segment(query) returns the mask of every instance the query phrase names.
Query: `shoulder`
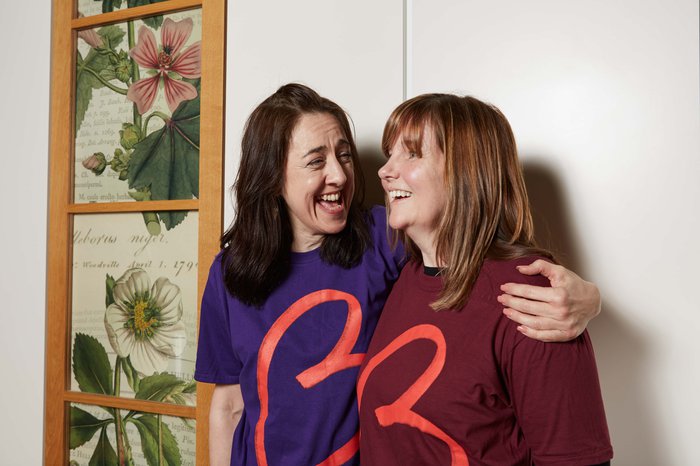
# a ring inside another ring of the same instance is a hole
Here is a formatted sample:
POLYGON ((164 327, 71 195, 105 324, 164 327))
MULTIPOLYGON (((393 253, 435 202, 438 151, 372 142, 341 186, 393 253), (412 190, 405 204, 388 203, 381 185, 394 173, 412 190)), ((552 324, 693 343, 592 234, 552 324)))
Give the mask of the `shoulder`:
POLYGON ((223 275, 224 266, 225 258, 225 249, 221 249, 216 255, 212 261, 209 272, 210 276, 223 275))
POLYGON ((225 280, 225 257, 224 250, 220 250, 213 259, 210 267, 205 290, 205 294, 213 293, 222 294, 226 288, 224 284, 225 280))
POLYGON ((386 209, 384 206, 379 205, 375 205, 366 210, 366 220, 370 229, 373 230, 377 229, 381 229, 385 231, 387 226, 386 209))
POLYGON ((375 248, 382 248, 382 246, 389 243, 389 230, 387 226, 386 210, 384 206, 375 205, 366 210, 365 213, 364 218, 372 240, 374 244, 375 248))
POLYGON ((524 256, 519 258, 506 260, 500 260, 486 259, 483 264, 481 271, 483 276, 488 279, 490 286, 499 289, 502 284, 509 283, 515 283, 546 287, 550 287, 550 283, 548 279, 541 275, 537 275, 531 276, 523 274, 518 271, 517 267, 523 265, 527 265, 539 259, 548 260, 547 258, 536 256, 524 256))
POLYGON ((387 212, 385 206, 375 205, 366 211, 366 217, 373 244, 373 251, 381 256, 386 263, 391 264, 392 269, 396 268, 400 269, 406 261, 406 255, 403 245, 397 236, 395 231, 390 228, 387 223, 387 212))

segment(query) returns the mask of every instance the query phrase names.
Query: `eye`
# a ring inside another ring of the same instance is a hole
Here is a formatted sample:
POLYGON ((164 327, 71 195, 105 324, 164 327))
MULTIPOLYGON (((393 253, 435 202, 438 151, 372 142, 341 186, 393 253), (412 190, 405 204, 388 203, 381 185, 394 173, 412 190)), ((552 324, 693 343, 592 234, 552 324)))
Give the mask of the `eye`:
POLYGON ((337 157, 340 162, 340 163, 344 164, 351 163, 352 161, 352 154, 349 152, 341 152, 337 157))
POLYGON ((407 154, 407 158, 409 159, 413 159, 421 157, 415 152, 408 152, 407 154))
POLYGON ((325 159, 321 157, 318 157, 311 160, 307 163, 306 167, 311 168, 319 168, 323 166, 325 162, 325 159))

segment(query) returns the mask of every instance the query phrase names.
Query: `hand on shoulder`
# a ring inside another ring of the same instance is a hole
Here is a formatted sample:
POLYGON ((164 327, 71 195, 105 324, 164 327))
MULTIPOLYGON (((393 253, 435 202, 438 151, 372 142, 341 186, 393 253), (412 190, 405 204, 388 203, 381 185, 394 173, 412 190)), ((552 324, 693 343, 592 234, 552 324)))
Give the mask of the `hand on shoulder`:
POLYGON ((504 294, 499 296, 498 300, 504 307, 503 311, 506 316, 519 324, 518 331, 531 338, 546 342, 559 342, 572 340, 581 334, 587 326, 589 321, 600 313, 601 305, 600 293, 596 285, 584 280, 570 270, 539 258, 530 264, 517 266, 519 273, 530 276, 541 275, 549 280, 551 287, 543 287, 511 282, 500 286, 504 294))

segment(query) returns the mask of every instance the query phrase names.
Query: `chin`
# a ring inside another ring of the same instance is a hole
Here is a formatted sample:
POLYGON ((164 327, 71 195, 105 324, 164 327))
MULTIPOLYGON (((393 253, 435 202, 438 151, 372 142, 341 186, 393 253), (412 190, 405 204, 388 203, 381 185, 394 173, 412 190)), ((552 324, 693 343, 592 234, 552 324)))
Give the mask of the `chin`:
POLYGON ((402 230, 407 226, 405 222, 401 221, 401 219, 399 219, 395 218, 390 215, 388 221, 389 226, 393 229, 396 230, 402 230))
POLYGON ((338 223, 333 225, 326 225, 326 227, 322 229, 324 234, 331 234, 329 235, 337 234, 343 231, 346 226, 347 222, 346 218, 342 223, 338 223))

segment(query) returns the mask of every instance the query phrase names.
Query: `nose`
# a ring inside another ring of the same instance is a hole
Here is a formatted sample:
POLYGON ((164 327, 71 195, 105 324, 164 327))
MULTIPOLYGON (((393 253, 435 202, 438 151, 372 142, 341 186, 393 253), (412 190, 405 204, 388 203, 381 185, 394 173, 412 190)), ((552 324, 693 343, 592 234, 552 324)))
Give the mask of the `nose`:
POLYGON ((380 167, 378 171, 378 175, 381 180, 386 180, 396 178, 395 166, 393 162, 391 157, 389 157, 384 165, 380 167))
POLYGON ((329 160, 326 164, 326 183, 332 185, 336 186, 341 187, 346 183, 347 179, 347 175, 340 162, 334 157, 329 157, 329 160))

